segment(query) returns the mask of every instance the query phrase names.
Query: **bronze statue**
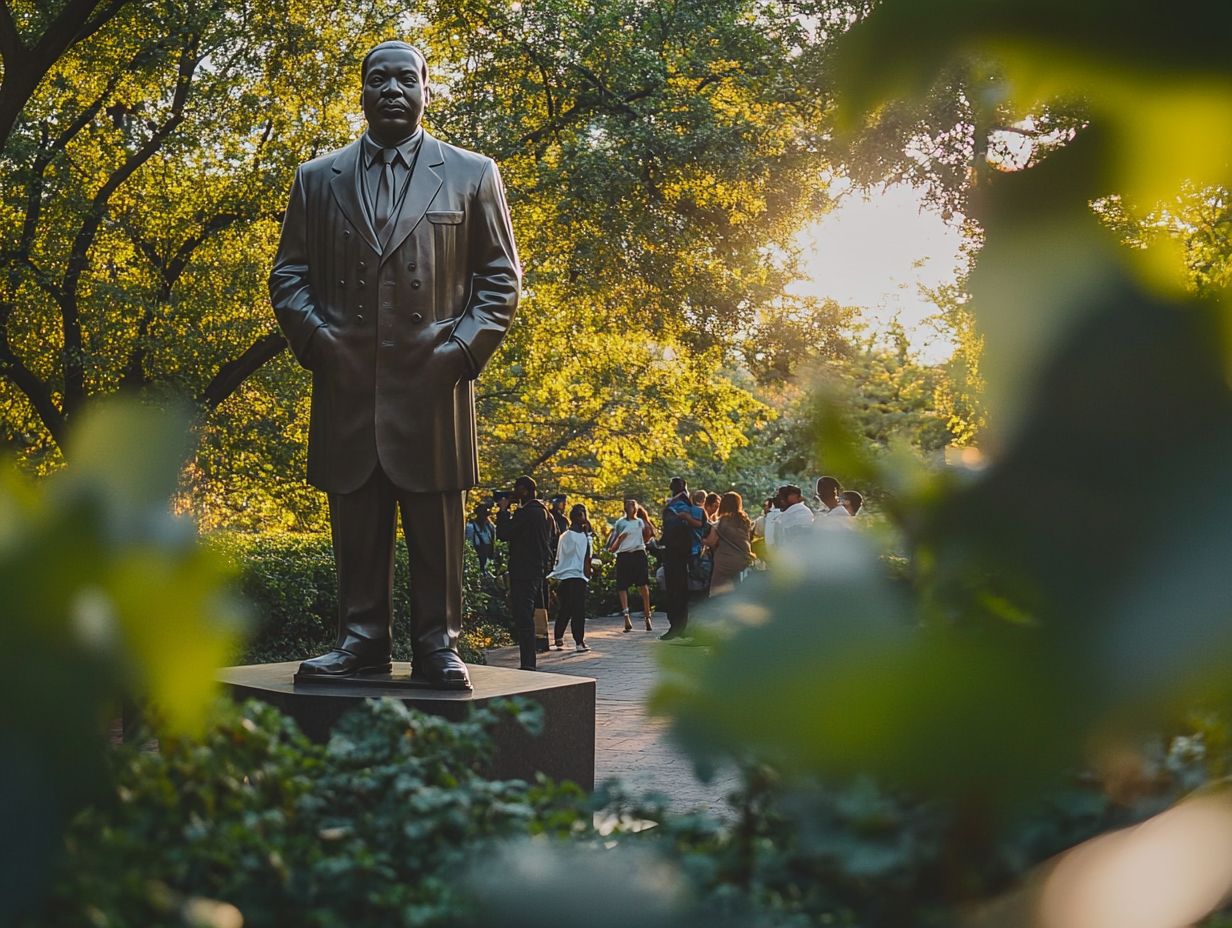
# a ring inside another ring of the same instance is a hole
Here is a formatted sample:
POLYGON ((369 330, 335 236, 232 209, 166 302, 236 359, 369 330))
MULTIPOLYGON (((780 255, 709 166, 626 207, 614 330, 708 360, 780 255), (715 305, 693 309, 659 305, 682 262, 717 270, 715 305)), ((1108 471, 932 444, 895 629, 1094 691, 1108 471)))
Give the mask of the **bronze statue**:
POLYGON ((335 650, 302 663, 297 679, 327 679, 385 672, 391 669, 391 612, 394 539, 399 509, 409 550, 413 667, 412 680, 436 686, 470 688, 469 675, 456 650, 461 621, 464 496, 478 482, 473 380, 492 356, 510 326, 520 296, 520 272, 504 190, 493 160, 437 140, 420 126, 430 96, 426 58, 404 42, 384 42, 364 58, 362 102, 368 130, 359 140, 298 167, 269 284, 275 314, 295 356, 314 375, 307 480, 327 493, 339 585, 339 632, 335 650))

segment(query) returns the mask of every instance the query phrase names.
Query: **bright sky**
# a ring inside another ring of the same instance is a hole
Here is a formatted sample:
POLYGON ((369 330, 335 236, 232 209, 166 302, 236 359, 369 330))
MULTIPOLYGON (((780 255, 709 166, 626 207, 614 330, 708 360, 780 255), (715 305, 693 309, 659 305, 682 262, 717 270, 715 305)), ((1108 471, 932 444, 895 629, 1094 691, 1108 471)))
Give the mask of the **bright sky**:
POLYGON ((792 289, 801 294, 833 299, 842 305, 860 308, 870 327, 876 329, 898 317, 924 361, 938 361, 947 357, 952 347, 921 321, 938 309, 920 293, 921 287, 933 288, 954 281, 960 265, 961 234, 958 228, 945 222, 938 213, 923 206, 917 191, 898 184, 864 194, 856 190, 849 191, 832 211, 802 231, 798 239, 807 278, 792 289))

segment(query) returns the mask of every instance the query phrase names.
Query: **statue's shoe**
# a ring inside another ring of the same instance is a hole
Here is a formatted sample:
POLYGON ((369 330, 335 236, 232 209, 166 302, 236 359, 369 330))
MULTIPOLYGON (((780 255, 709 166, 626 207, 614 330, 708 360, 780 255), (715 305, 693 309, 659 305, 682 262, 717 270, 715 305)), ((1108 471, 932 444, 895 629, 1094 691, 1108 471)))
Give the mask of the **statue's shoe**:
POLYGON ((450 649, 443 649, 424 655, 415 657, 411 679, 443 689, 473 689, 466 666, 457 653, 450 649))
POLYGON ((392 664, 388 655, 376 658, 365 657, 343 649, 335 649, 325 654, 308 660, 301 663, 297 676, 304 677, 318 676, 323 677, 343 677, 369 673, 391 672, 392 664))

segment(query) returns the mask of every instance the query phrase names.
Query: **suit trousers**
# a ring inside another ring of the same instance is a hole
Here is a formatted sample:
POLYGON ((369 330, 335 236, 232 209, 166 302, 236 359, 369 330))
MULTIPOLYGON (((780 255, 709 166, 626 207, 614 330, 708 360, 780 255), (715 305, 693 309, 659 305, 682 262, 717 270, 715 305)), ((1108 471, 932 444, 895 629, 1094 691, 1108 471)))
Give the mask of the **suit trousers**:
POLYGON ((534 613, 540 601, 542 582, 539 578, 521 578, 511 577, 509 583, 511 612, 519 648, 521 669, 535 669, 537 665, 534 613))
POLYGON ((671 631, 679 634, 684 632, 688 623, 689 601, 688 576, 689 556, 667 553, 664 558, 666 601, 665 609, 671 631))
POLYGON ((464 525, 464 492, 409 493, 395 487, 379 466, 358 490, 344 494, 328 494, 332 537, 339 583, 339 632, 336 647, 371 658, 388 658, 392 645, 392 597, 397 517, 400 509, 409 557, 410 618, 413 656, 418 657, 443 649, 455 649, 461 628, 464 525))

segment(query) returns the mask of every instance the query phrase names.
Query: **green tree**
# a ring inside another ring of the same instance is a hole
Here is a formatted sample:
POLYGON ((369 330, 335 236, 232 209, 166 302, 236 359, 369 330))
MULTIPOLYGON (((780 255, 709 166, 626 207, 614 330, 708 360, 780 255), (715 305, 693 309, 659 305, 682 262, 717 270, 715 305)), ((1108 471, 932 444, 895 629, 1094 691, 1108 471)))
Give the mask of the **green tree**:
MULTIPOLYGON (((217 407, 244 378, 283 347, 264 308, 264 279, 288 174, 299 158, 337 143, 350 134, 350 107, 329 87, 350 86, 356 53, 399 20, 393 4, 371 7, 356 21, 346 3, 268 5, 226 0, 162 0, 148 4, 110 4, 109 15, 47 66, 0 153, 8 174, 0 216, 4 276, 0 278, 0 361, 5 378, 5 438, 36 464, 59 461, 66 427, 88 398, 124 390, 193 396, 205 413, 217 407)), ((7 48, 5 78, 23 62, 22 53, 7 48)), ((61 4, 66 15, 81 3, 61 4)))
POLYGON ((0 373, 4 441, 36 469, 58 466, 66 426, 88 398, 122 390, 187 395, 198 403, 201 450, 188 474, 186 499, 212 523, 320 525, 322 503, 300 483, 309 381, 285 354, 266 304, 264 282, 292 169, 299 160, 344 144, 355 132, 356 63, 365 48, 392 33, 411 33, 428 51, 439 93, 428 115, 430 127, 450 141, 491 153, 502 163, 527 274, 522 314, 482 387, 484 470, 495 483, 532 468, 568 485, 597 465, 611 476, 586 490, 604 493, 650 459, 683 451, 724 457, 747 440, 742 424, 758 404, 722 373, 768 331, 767 320, 812 316, 837 341, 830 310, 783 296, 796 267, 787 245, 799 224, 824 206, 820 145, 825 99, 807 85, 806 52, 816 40, 796 15, 807 7, 736 0, 656 6, 613 0, 582 7, 559 2, 426 4, 413 17, 395 2, 254 3, 249 0, 162 0, 120 7, 47 65, 1 153, 11 177, 0 213, 0 373))

